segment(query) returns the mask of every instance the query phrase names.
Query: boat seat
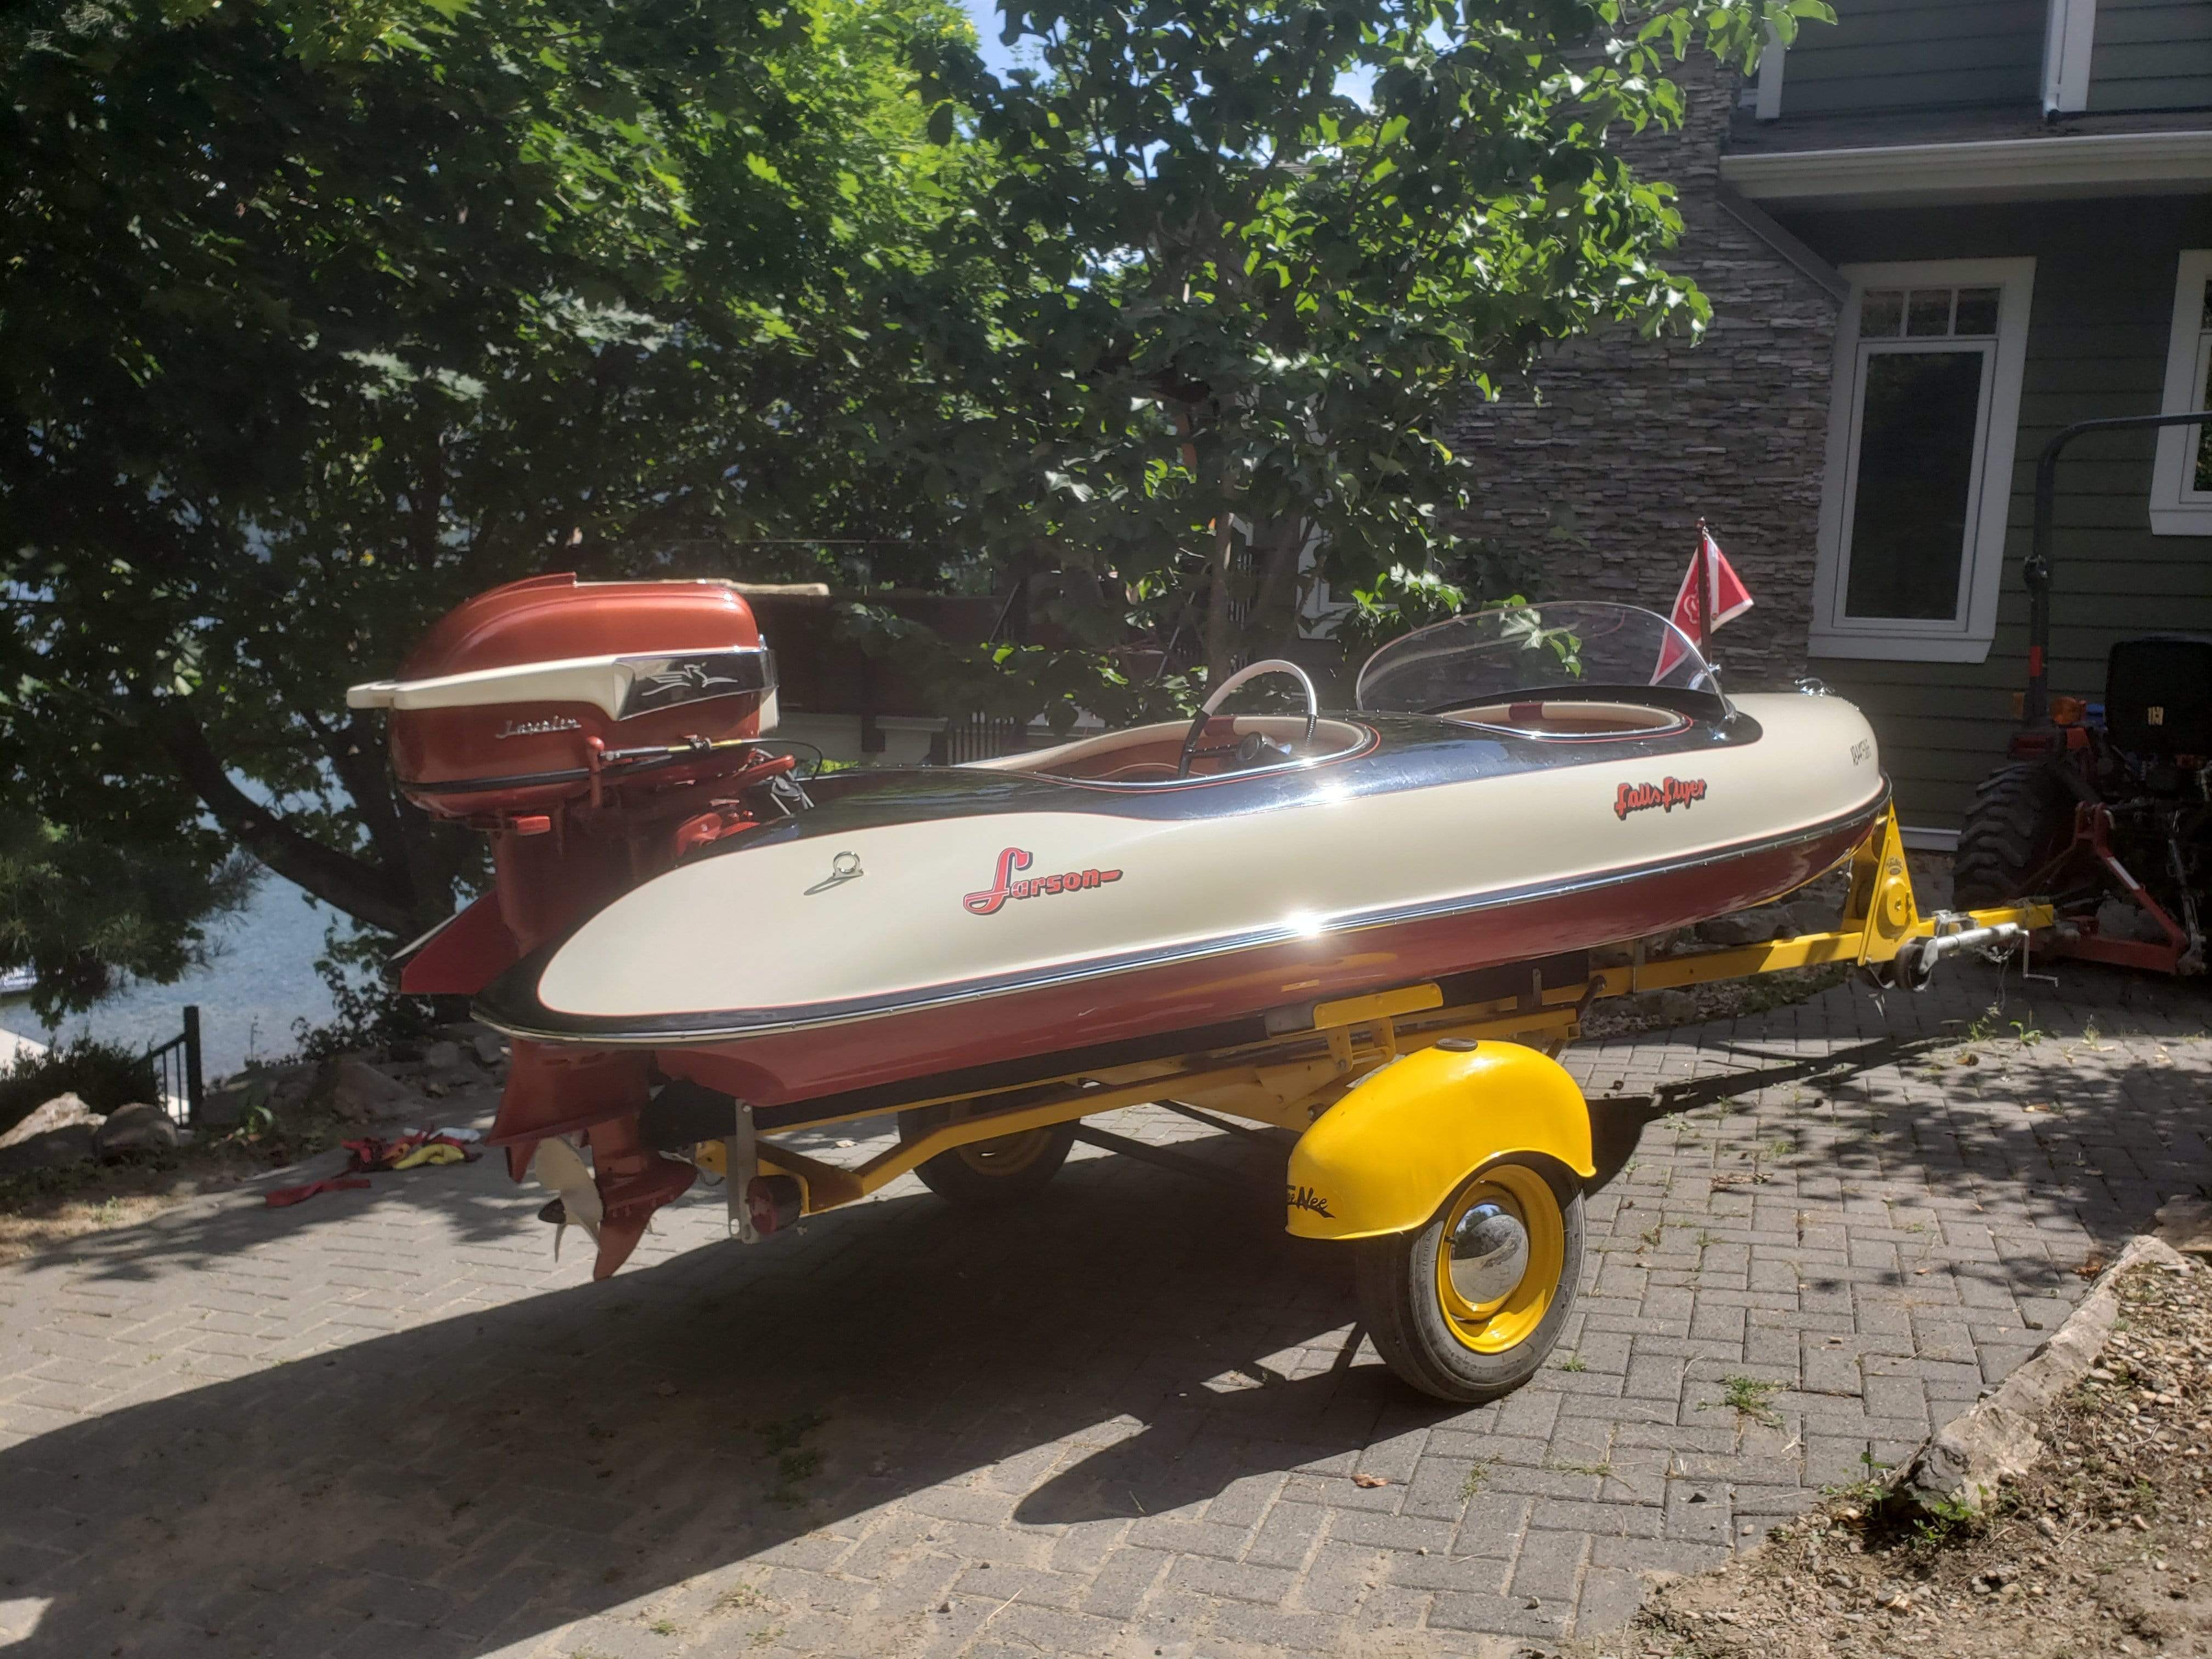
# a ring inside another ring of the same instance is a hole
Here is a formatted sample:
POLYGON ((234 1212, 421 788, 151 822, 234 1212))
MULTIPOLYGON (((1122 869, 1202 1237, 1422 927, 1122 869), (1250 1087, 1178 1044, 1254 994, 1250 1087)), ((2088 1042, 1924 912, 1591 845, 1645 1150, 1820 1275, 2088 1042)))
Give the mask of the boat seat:
MULTIPOLYGON (((975 769, 1022 772, 1082 781, 1139 784, 1175 782, 1188 725, 1180 721, 1104 732, 1048 749, 965 763, 975 769)), ((1237 738, 1255 732, 1294 750, 1299 761, 1356 753, 1367 741, 1366 729, 1347 721, 1324 718, 1317 723, 1311 745, 1305 744, 1304 718, 1292 715, 1239 715, 1227 721, 1237 738)), ((1202 777, 1267 768, 1237 768, 1229 757, 1214 753, 1197 757, 1192 775, 1202 777)), ((1208 747, 1217 747, 1224 739, 1209 737, 1208 747)))
POLYGON ((1449 711, 1442 717, 1475 726, 1532 738, 1591 738, 1645 736, 1677 730, 1687 723, 1686 717, 1672 709, 1621 702, 1564 700, 1487 703, 1449 711))

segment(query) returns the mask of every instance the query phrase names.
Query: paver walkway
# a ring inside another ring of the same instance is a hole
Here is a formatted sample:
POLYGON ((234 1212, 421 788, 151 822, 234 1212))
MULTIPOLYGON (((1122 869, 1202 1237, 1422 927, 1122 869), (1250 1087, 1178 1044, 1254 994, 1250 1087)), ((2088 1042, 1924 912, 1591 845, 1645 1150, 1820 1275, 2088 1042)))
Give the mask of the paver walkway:
MULTIPOLYGON (((1976 965, 1920 999, 1844 988, 1753 1019, 1577 1050, 1602 1139, 1583 1303, 1553 1367, 1507 1401, 1462 1412, 1408 1395, 1358 1343, 1344 1253, 1285 1237, 1278 1212, 1155 1168, 1103 1156, 1073 1164, 1042 1206, 998 1217, 956 1212, 909 1183, 757 1250, 721 1243, 719 1205, 690 1200, 615 1281, 590 1285, 586 1250, 551 1261, 547 1233, 494 1164, 418 1173, 281 1212, 209 1203, 0 1271, 0 1645, 12 1659, 120 1655, 559 1656, 1503 1652, 1624 1619, 1650 1571, 1701 1568, 1875 1459, 1894 1458, 2031 1349, 2082 1289, 2074 1270, 2208 1178, 2206 992, 2067 968, 2063 987, 1998 981, 1976 965), (1723 1402, 1731 1376, 1771 1383, 1761 1421, 1723 1402)), ((1161 1114, 1136 1126, 1231 1164, 1253 1152, 1161 1114)))

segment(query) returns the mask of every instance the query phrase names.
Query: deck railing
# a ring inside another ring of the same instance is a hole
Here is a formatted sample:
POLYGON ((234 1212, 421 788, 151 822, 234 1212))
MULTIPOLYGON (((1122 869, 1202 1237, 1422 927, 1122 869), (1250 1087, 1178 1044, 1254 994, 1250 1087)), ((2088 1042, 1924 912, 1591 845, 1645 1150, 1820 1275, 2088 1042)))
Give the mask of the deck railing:
POLYGON ((1017 720, 991 717, 981 714, 949 717, 943 730, 932 737, 927 762, 936 765, 958 764, 1025 751, 1030 746, 1026 723, 1017 720))
POLYGON ((178 1036, 149 1049, 147 1058, 155 1071, 159 1100, 168 1113, 185 1127, 197 1127, 202 1115, 204 1089, 199 1007, 190 1004, 183 1009, 183 1028, 178 1036))

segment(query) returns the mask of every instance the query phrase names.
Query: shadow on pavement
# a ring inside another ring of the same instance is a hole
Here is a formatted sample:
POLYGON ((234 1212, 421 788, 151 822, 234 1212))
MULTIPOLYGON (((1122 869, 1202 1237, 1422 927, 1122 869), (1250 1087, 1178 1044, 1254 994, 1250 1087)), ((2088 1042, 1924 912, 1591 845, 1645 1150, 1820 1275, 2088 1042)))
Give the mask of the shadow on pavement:
MULTIPOLYGON (((1067 1526, 1188 1510, 1251 1476, 1309 1468, 1340 1476, 1376 1440, 1443 1420, 1484 1430, 1499 1407, 1464 1414, 1416 1400, 1372 1363, 1350 1363, 1358 1339, 1345 1255, 1253 1224, 1248 1207, 1171 1174, 1106 1158, 1073 1163, 1044 1203, 1016 1213, 958 1212, 927 1197, 884 1200, 757 1251, 718 1243, 708 1214, 678 1219, 674 1253, 607 1282, 524 1294, 520 1271, 499 1272, 536 1200, 483 1173, 379 1194, 368 1213, 342 1196, 319 1212, 208 1212, 79 1244, 12 1271, 98 1284, 268 1252, 273 1240, 328 1230, 331 1254, 405 1263, 419 1238, 426 1272, 453 1275, 449 1304, 392 1297, 388 1305, 479 1307, 310 1358, 109 1412, 0 1452, 0 1600, 44 1604, 10 1659, 165 1654, 479 1654, 679 1583, 773 1559, 824 1565, 902 1499, 915 1549, 934 1528, 951 1554, 988 1553, 1015 1522, 1067 1526)), ((2024 1226, 2072 1226, 2117 1238, 2205 1161, 2203 1073, 2048 1042, 1969 1077, 1928 1075, 1933 1041, 1881 1037, 1811 1060, 1735 1052, 1741 1069, 1638 1097, 1597 1097, 1602 1182, 1643 1157, 1673 1156, 1680 1182, 1711 1178, 1718 1217, 1724 1158, 1772 1170, 1775 1197, 1897 1182, 1966 1212, 1998 1196, 2024 1226), (1653 1125, 1679 1111, 1711 1161, 1654 1146, 1653 1125)), ((2067 1290, 2049 1257, 1944 1264, 2010 1297, 2067 1290)), ((1898 1273, 1854 1281, 1879 1293, 1941 1283, 1898 1273)), ((1183 1150, 1236 1163, 1247 1149, 1205 1140, 1183 1150)), ((901 1569, 890 1555, 857 1573, 857 1590, 901 1569)))
MULTIPOLYGON (((1176 1467, 1176 1444, 1235 1443, 1238 1468, 1283 1469, 1358 1449, 1398 1414, 1425 1415, 1371 1363, 1282 1385, 1214 1394, 1205 1384, 1227 1372, 1261 1379, 1261 1357, 1343 1336, 1352 1318, 1347 1276, 1336 1253, 1252 1227, 1247 1209, 1170 1176, 1101 1158, 1070 1165, 1048 1206, 1000 1216, 957 1212, 930 1197, 888 1200, 754 1253, 708 1245, 607 1282, 543 1293, 101 1415, 0 1452, 0 1597, 48 1601, 11 1659, 165 1653, 319 1653, 357 1623, 381 1626, 391 1653, 478 1651, 731 1564, 1064 1438, 1144 1445, 1127 1481, 1152 1514, 1202 1496, 1220 1469, 1176 1467)), ((216 1250, 229 1224, 219 1218, 193 1248, 216 1250)))

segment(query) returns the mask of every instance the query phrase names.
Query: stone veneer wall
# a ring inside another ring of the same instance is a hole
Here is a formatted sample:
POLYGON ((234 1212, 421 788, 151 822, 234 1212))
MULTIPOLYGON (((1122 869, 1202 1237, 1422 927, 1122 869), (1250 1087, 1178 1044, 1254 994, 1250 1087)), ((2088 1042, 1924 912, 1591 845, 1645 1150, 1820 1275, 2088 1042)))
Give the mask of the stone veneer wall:
POLYGON ((1806 662, 1837 301, 1714 200, 1718 161, 1741 77, 1699 58, 1678 67, 1688 112, 1679 133, 1632 135, 1622 144, 1634 166, 1676 185, 1685 232, 1668 265, 1694 281, 1711 302, 1714 320, 1699 344, 1681 337, 1647 340, 1620 328, 1560 344, 1535 366, 1536 403, 1525 387, 1470 407, 1446 438, 1476 460, 1485 482, 1465 532, 1541 569, 1541 595, 1611 599, 1668 610, 1693 550, 1696 520, 1705 517, 1757 603, 1717 636, 1713 653, 1735 690, 1784 687, 1806 662))

